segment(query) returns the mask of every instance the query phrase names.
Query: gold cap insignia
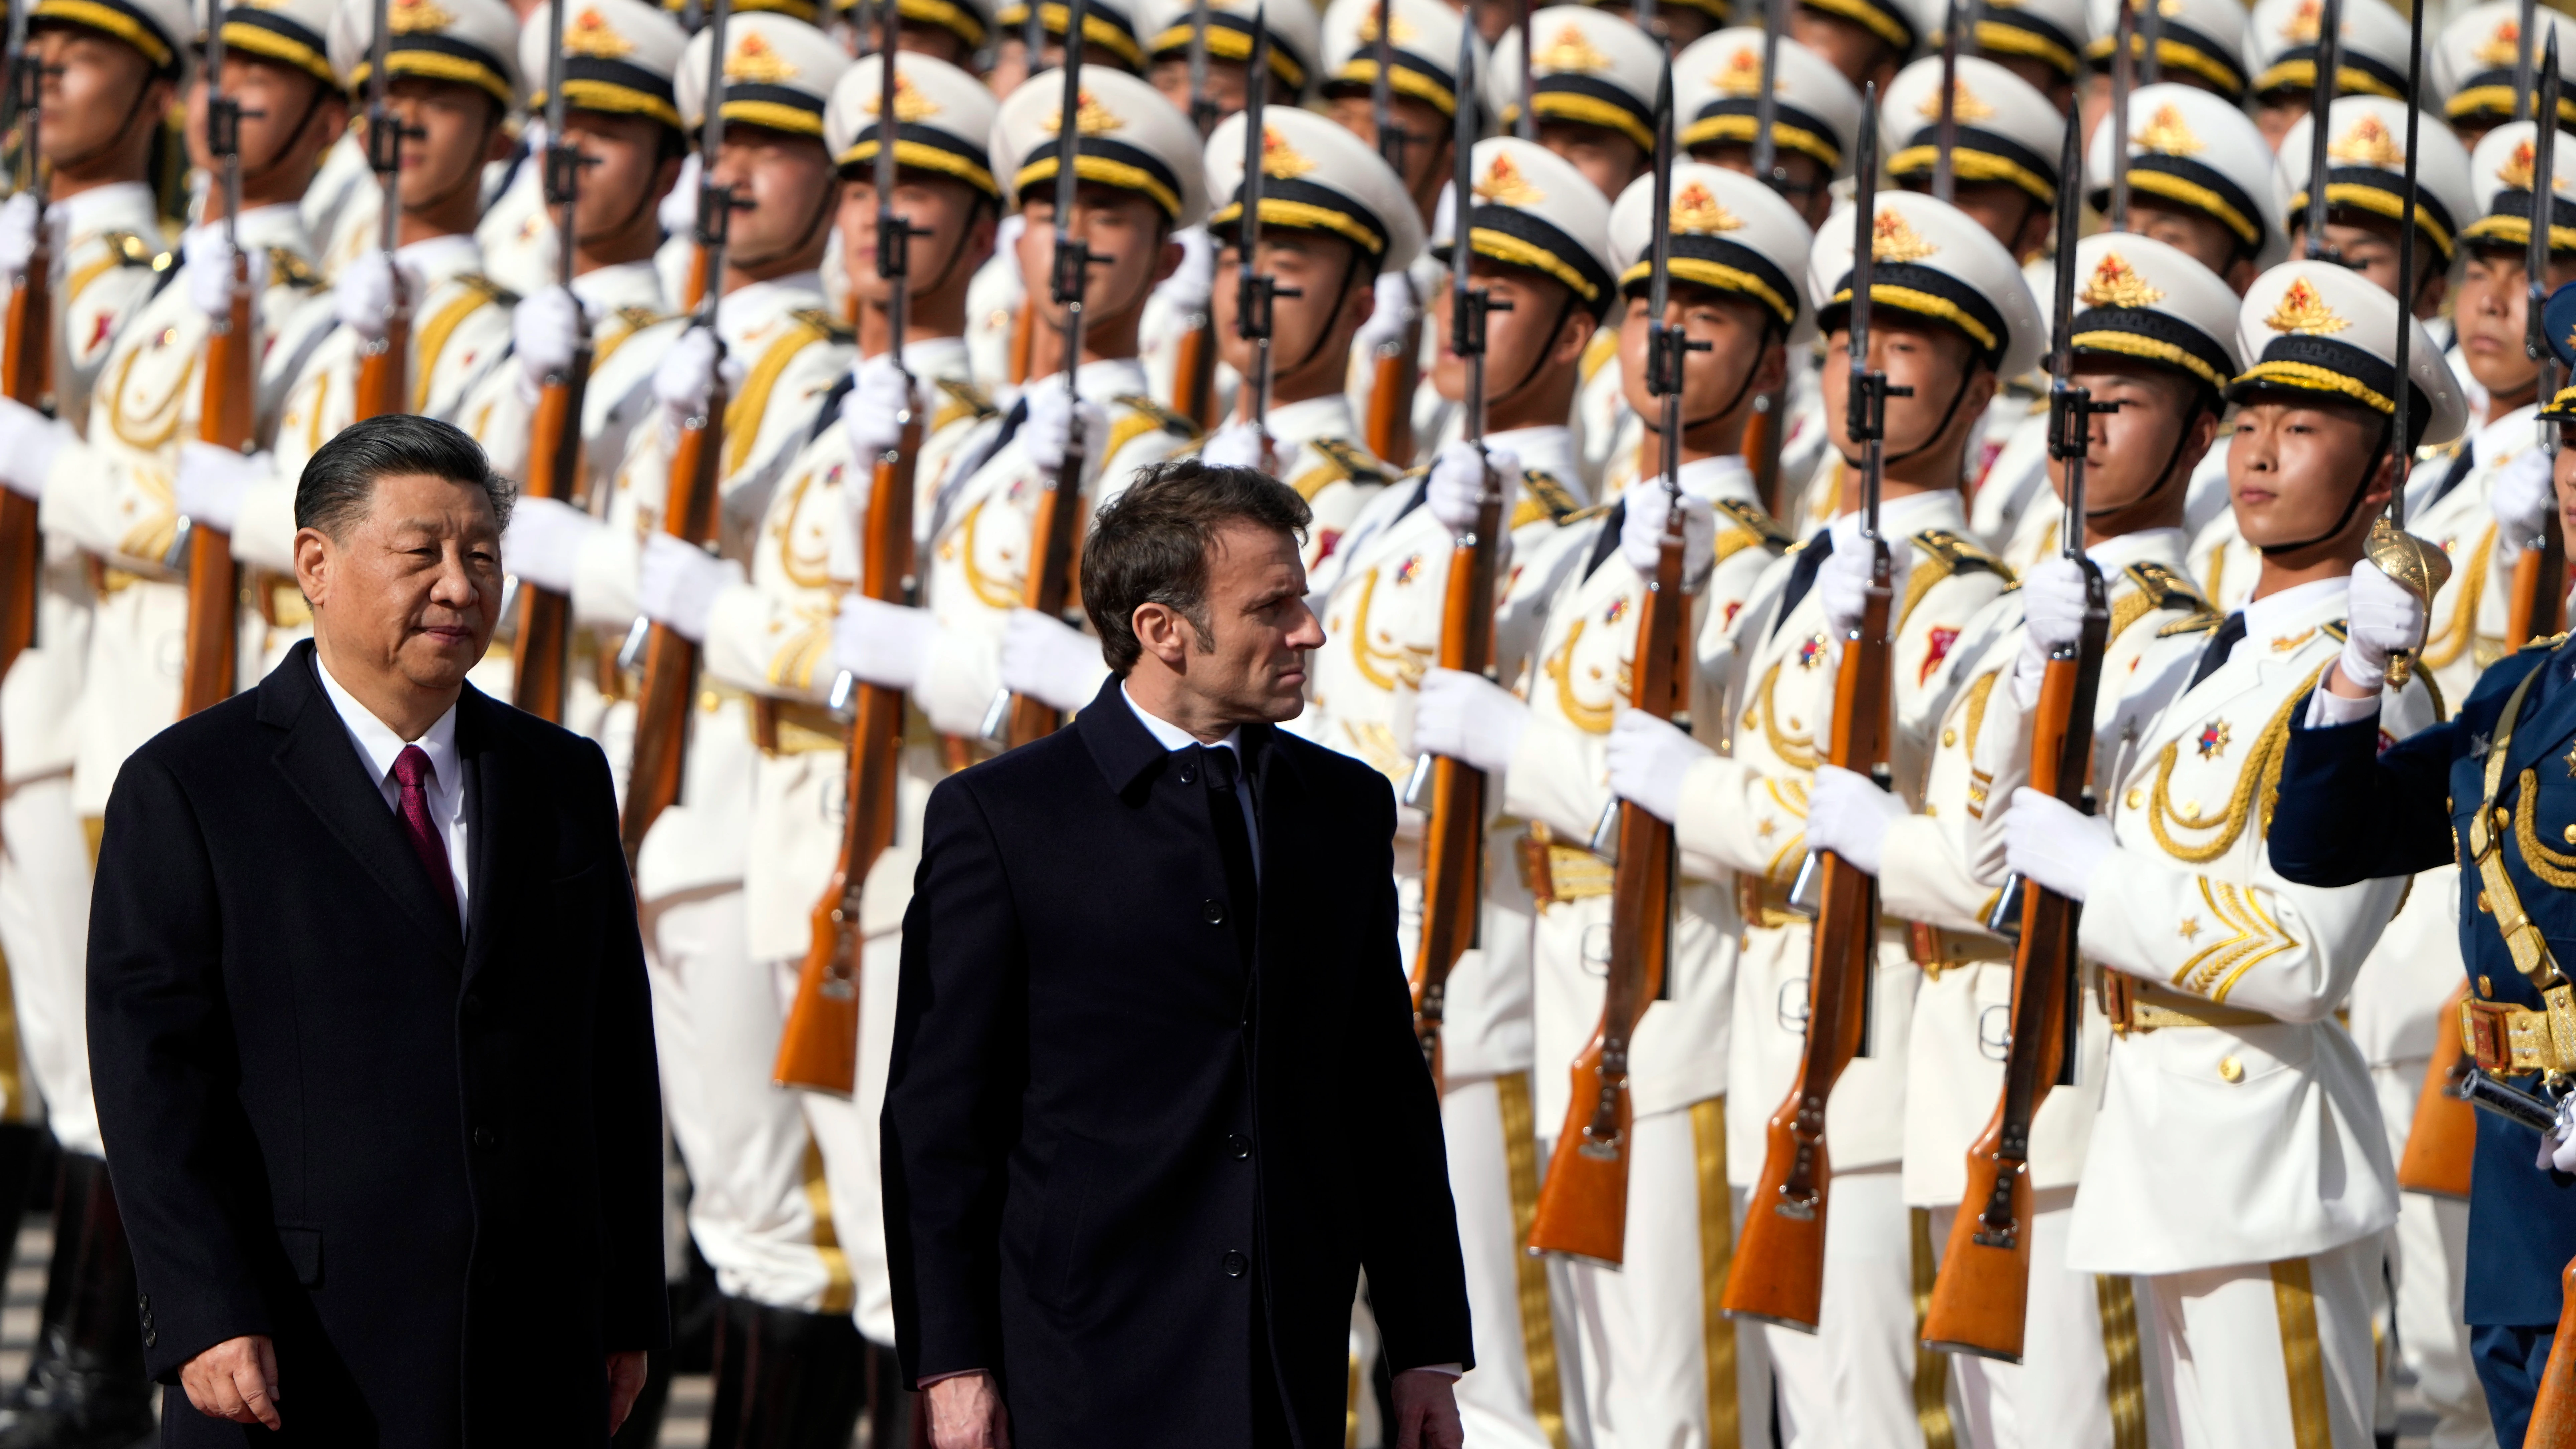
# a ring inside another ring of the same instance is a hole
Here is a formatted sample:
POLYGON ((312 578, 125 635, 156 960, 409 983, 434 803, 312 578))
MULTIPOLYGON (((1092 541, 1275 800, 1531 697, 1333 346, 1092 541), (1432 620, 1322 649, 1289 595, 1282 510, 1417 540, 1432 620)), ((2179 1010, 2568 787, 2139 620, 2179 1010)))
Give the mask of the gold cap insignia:
MULTIPOLYGON (((1748 47, 1737 49, 1720 71, 1710 77, 1710 83, 1723 94, 1731 96, 1754 96, 1760 93, 1762 81, 1762 66, 1759 52, 1748 47)), ((1777 89, 1784 94, 1790 88, 1783 84, 1777 89)))
POLYGON ((1570 23, 1561 28, 1549 45, 1533 54, 1533 64, 1555 71, 1589 73, 1607 71, 1613 66, 1610 58, 1592 45, 1580 26, 1570 23))
POLYGON ((893 79, 893 109, 897 123, 912 123, 940 114, 942 108, 921 92, 910 77, 897 70, 893 79))
MULTIPOLYGON (((1078 93, 1076 124, 1078 135, 1096 135, 1123 129, 1124 121, 1099 102, 1087 89, 1078 93)), ((1061 134, 1061 117, 1059 109, 1049 109, 1043 122, 1043 129, 1051 134, 1061 134)))
MULTIPOLYGON (((1393 44, 1401 45, 1418 37, 1419 32, 1399 14, 1392 17, 1389 29, 1389 39, 1393 44)), ((1373 8, 1363 15, 1355 35, 1356 40, 1363 43, 1373 43, 1379 38, 1376 13, 1373 8)))
POLYGON ((566 24, 563 41, 566 54, 608 59, 623 57, 634 50, 633 44, 615 30, 607 19, 597 9, 584 9, 571 17, 566 24))
POLYGON ((745 34, 726 62, 723 73, 726 80, 762 84, 775 84, 794 78, 799 70, 779 56, 759 32, 745 34))
POLYGON ((2159 107, 2146 127, 2135 133, 2133 140, 2151 154, 2186 156, 2197 154, 2205 149, 2205 145, 2189 127, 2176 105, 2168 103, 2159 107))
POLYGON ((2473 52, 2473 58, 2483 65, 2493 67, 2515 65, 2519 60, 2520 36, 2518 18, 2508 18, 2499 24, 2486 42, 2473 52))
POLYGON ((2402 170, 2404 165, 2403 151, 2376 114, 2366 114, 2349 130, 2329 147, 2329 159, 2394 170, 2402 170))
POLYGON ((2322 27, 2322 6, 2319 0, 2303 0, 2279 31, 2279 38, 2292 44, 2314 44, 2320 39, 2322 27))
POLYGON ((2265 325, 2279 332, 2315 335, 2330 335, 2347 329, 2352 323, 2332 310, 2318 294, 2306 277, 2293 278, 2273 311, 2264 320, 2265 325))
POLYGON ((1675 232, 1696 233, 1721 232, 1739 229, 1745 224, 1717 201, 1702 182, 1694 180, 1685 185, 1674 199, 1670 214, 1670 226, 1675 232))
POLYGON ((1263 153, 1262 170, 1266 176, 1284 179, 1293 179, 1318 169, 1316 163, 1295 150, 1275 128, 1265 126, 1263 136, 1263 153))
POLYGON ((392 34, 414 34, 440 31, 454 23, 456 17, 430 0, 396 0, 388 8, 388 27, 392 34))
POLYGON ((1871 253, 1874 260, 1903 263, 1918 261, 1937 254, 1940 248, 1917 232, 1901 211, 1890 209, 1879 211, 1873 223, 1871 253))
POLYGON ((1546 201, 1547 197, 1526 179, 1507 153, 1496 156, 1483 178, 1474 185, 1473 193, 1477 199, 1515 207, 1526 207, 1546 201))
POLYGON ((2105 251, 2079 298, 2086 306, 2143 309, 2163 300, 2164 294, 2147 283, 2118 252, 2105 251))
MULTIPOLYGON (((1995 113, 1993 107, 1981 99, 1962 81, 1953 84, 1953 113, 1956 120, 1963 123, 1991 118, 1995 113)), ((1928 120, 1938 121, 1941 105, 1940 88, 1936 85, 1918 109, 1918 114, 1928 120)))
MULTIPOLYGON (((2536 176, 2534 142, 2525 139, 2517 145, 2504 166, 2495 173, 2497 180, 2509 188, 2528 191, 2532 189, 2536 176)), ((2569 188, 2565 175, 2553 175, 2553 193, 2564 192, 2569 188)))

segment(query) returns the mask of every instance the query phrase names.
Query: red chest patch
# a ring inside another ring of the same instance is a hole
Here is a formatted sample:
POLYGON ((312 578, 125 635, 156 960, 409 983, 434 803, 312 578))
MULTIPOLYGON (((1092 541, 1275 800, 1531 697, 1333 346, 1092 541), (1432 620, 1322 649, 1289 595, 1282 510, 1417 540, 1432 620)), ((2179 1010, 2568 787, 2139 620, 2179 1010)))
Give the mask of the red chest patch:
POLYGON ((103 313, 97 318, 92 335, 83 348, 84 352, 95 351, 100 345, 108 340, 112 332, 113 315, 103 313))
POLYGON ((1959 637, 1961 630, 1951 627, 1934 627, 1927 632, 1929 647, 1918 676, 1918 685, 1928 680, 1929 676, 1942 662, 1959 637))

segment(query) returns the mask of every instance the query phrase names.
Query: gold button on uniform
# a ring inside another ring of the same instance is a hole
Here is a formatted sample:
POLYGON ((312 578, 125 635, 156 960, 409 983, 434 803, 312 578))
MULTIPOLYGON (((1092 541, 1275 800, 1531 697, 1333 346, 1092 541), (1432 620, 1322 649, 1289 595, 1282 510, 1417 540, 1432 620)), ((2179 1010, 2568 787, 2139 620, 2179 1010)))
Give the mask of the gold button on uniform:
POLYGON ((1958 735, 1955 728, 1949 728, 1942 731, 1941 742, 1944 748, 1955 747, 1958 741, 1958 735))
POLYGON ((2478 977, 2477 985, 2481 998, 2491 999, 2493 994, 2490 978, 2483 974, 2478 977))
POLYGON ((2240 1061, 2234 1056, 2222 1058, 2218 1066, 2218 1073, 2222 1080, 2232 1084, 2241 1081, 2244 1076, 2244 1070, 2240 1061))
POLYGON ((2126 794, 2125 803, 2126 808, 2133 810, 2143 808, 2144 802, 2143 790, 2133 789, 2126 794))

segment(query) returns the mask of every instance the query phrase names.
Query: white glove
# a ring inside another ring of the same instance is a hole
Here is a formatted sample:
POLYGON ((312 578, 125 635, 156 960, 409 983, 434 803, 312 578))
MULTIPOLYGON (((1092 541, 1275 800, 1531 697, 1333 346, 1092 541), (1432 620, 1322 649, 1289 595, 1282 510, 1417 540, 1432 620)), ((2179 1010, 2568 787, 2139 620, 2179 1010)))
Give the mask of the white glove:
POLYGON ((553 498, 522 495, 514 502, 502 542, 504 570, 530 585, 564 595, 572 594, 580 554, 590 538, 604 531, 605 525, 582 509, 553 498))
POLYGON ((533 400, 550 375, 563 375, 571 365, 582 334, 583 311, 580 303, 568 289, 550 285, 521 300, 512 317, 513 350, 521 371, 524 397, 533 400))
POLYGON ((174 495, 176 510, 194 523, 228 533, 236 528, 244 495, 252 483, 275 477, 274 455, 261 453, 246 456, 233 449, 193 440, 182 444, 174 495))
POLYGON ((1503 539, 1507 541, 1524 471, 1515 452, 1507 449, 1488 450, 1481 458, 1475 444, 1462 441, 1449 444, 1438 453, 1426 482, 1424 506, 1443 527, 1455 533, 1471 530, 1477 522, 1483 489, 1482 469, 1491 467, 1502 494, 1503 539))
MULTIPOLYGON (((671 418, 677 420, 701 415, 708 406, 718 373, 720 348, 716 337, 705 327, 693 326, 682 333, 657 365, 652 381, 653 392, 671 418)), ((736 387, 748 371, 740 359, 724 355, 721 365, 727 387, 736 387)))
POLYGON ((2354 565, 2348 605, 2348 635, 2336 670, 2345 682, 2370 693, 2383 687, 2389 658, 2396 651, 2416 649, 2423 641, 2428 611, 2413 593, 2383 573, 2377 566, 2366 560, 2354 565))
MULTIPOLYGON (((1076 403, 1061 386, 1042 386, 1027 394, 1028 414, 1016 436, 1030 461, 1043 472, 1054 473, 1064 460, 1076 403)), ((1078 403, 1083 429, 1086 479, 1099 475, 1109 431, 1106 409, 1096 401, 1084 397, 1078 403)))
MULTIPOLYGON (((1660 564, 1662 543, 1669 512, 1669 496, 1660 485, 1651 483, 1629 490, 1619 545, 1623 559, 1643 578, 1653 579, 1660 564)), ((1686 491, 1679 497, 1684 518, 1684 592, 1696 592, 1705 582, 1713 565, 1715 528, 1713 504, 1686 491)))
POLYGON ((1669 823, 1677 821, 1684 782, 1690 770, 1701 760, 1714 757, 1714 752, 1684 731, 1639 709, 1621 708, 1607 744, 1608 782, 1613 793, 1669 823))
POLYGON ((21 192, 0 206, 0 271, 13 286, 24 277, 36 247, 39 209, 32 193, 21 192))
POLYGON ((2572 1094, 2558 1101, 2556 1122, 2550 1130, 2543 1133, 2535 1164, 2536 1168, 2564 1173, 2576 1172, 2576 1094, 2572 1094))
POLYGON ((2007 869, 2077 903, 2087 899, 2089 880, 2117 850, 2109 820, 2096 816, 2088 816, 2044 792, 2026 786, 2015 789, 2003 820, 2007 869))
POLYGON ((1494 776, 1505 772, 1531 717, 1528 705, 1508 691, 1476 674, 1434 667, 1423 675, 1414 721, 1415 750, 1447 756, 1494 776))
POLYGON ((2016 702, 2025 711, 2035 706, 2051 651, 2073 645, 2080 639, 2087 605, 2086 585, 2080 564, 2061 555, 2051 555, 2022 576, 2026 632, 2022 650, 2016 661, 2011 683, 2016 702))
POLYGON ((678 178, 670 192, 662 199, 657 208, 657 219, 667 236, 689 235, 695 227, 702 174, 700 159, 696 150, 692 148, 686 155, 678 178))
MULTIPOLYGON (((1872 550, 1865 540, 1836 528, 1833 551, 1820 567, 1815 587, 1827 618, 1827 634, 1838 658, 1843 640, 1860 627, 1872 565, 1872 550)), ((1891 563, 1890 587, 1896 600, 1904 598, 1912 551, 1906 539, 1889 540, 1891 563)), ((1890 627, 1895 621, 1891 610, 1890 627)))
POLYGON ((999 660, 1003 684, 1014 692, 1032 696, 1060 712, 1071 713, 1090 705, 1111 672, 1102 656, 1100 641, 1044 614, 1018 607, 1008 617, 999 660))
POLYGON ((1909 813, 1903 801, 1862 774, 1828 764, 1819 764, 1811 787, 1804 839, 1809 851, 1832 851, 1863 872, 1874 876, 1881 873, 1886 836, 1893 823, 1909 813))
POLYGON ((883 602, 854 593, 844 597, 833 629, 835 667, 865 682, 887 688, 909 691, 915 688, 925 670, 939 626, 929 610, 883 602))
POLYGON ((916 380, 909 379, 889 355, 860 361, 853 367, 853 385, 842 401, 839 420, 858 460, 867 465, 899 443, 902 427, 901 414, 910 409, 917 417, 924 411, 916 380))
POLYGON ((1380 273, 1374 284, 1374 311, 1355 333, 1353 350, 1363 356, 1373 357, 1381 349, 1400 345, 1408 328, 1411 314, 1417 306, 1408 274, 1400 269, 1380 273))
MULTIPOLYGON (((183 235, 182 248, 190 302, 203 315, 216 319, 230 316, 234 251, 219 224, 193 228, 183 235)), ((265 249, 254 248, 247 253, 249 288, 254 297, 266 287, 269 259, 265 249)))
POLYGON ((375 251, 362 254, 343 268, 334 289, 335 311, 340 322, 366 341, 381 341, 387 334, 387 315, 394 306, 398 281, 405 298, 416 302, 427 290, 423 278, 410 267, 399 265, 388 252, 375 251))
POLYGON ((745 581, 740 565, 707 553, 703 548, 658 530, 647 536, 641 559, 637 587, 637 608, 648 618, 666 626, 693 642, 703 641, 717 597, 727 585, 745 581))
POLYGON ((61 447, 75 439, 70 427, 14 400, 0 396, 0 484, 21 495, 41 502, 49 469, 61 447))
POLYGON ((1157 285, 1155 292, 1177 316, 1185 317, 1203 312, 1208 307, 1212 293, 1215 259, 1215 245, 1203 226, 1194 226, 1173 233, 1171 238, 1183 247, 1184 256, 1173 274, 1157 285))
POLYGON ((1226 425, 1209 436, 1200 450, 1200 461, 1211 466, 1234 466, 1266 471, 1271 460, 1267 457, 1259 429, 1247 422, 1237 421, 1226 425))
POLYGON ((2493 483, 2489 507, 2497 521, 2500 551, 2508 563, 2519 557, 2530 542, 2539 538, 2556 503, 2551 457, 2535 445, 2502 469, 2493 483))

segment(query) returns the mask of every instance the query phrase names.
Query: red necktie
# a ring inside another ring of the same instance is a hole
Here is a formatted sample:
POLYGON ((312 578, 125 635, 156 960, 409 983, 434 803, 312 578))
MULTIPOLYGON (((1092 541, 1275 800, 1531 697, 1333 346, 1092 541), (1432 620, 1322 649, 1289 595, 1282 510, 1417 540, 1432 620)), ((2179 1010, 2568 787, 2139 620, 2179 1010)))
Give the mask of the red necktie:
POLYGON ((453 917, 457 912, 455 884, 442 832, 432 818, 424 787, 435 774, 427 755, 418 745, 407 745, 398 755, 392 770, 400 786, 400 813, 411 844, 440 899, 446 903, 453 917))

